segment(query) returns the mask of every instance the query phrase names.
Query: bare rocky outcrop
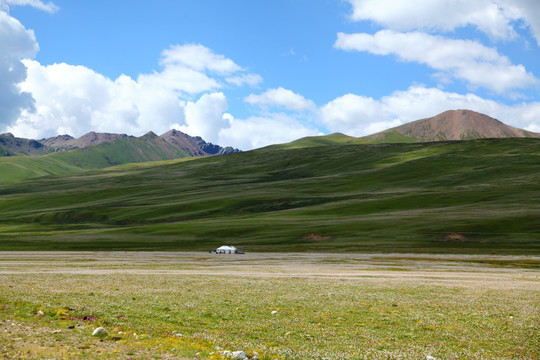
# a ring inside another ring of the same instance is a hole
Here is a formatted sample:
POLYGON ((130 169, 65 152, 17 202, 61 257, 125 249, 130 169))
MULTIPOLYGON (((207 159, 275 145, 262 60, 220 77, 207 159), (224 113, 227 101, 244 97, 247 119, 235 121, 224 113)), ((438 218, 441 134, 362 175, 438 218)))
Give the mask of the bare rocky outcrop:
POLYGON ((160 136, 166 141, 182 149, 191 156, 201 156, 222 155, 241 151, 230 147, 223 147, 210 143, 208 143, 198 136, 194 137, 188 135, 180 131, 174 129, 160 136))
POLYGON ((32 156, 37 155, 42 155, 48 152, 47 148, 40 142, 32 139, 19 138, 10 133, 0 134, 0 147, 4 149, 2 152, 4 156, 8 156, 17 154, 30 155, 32 156))

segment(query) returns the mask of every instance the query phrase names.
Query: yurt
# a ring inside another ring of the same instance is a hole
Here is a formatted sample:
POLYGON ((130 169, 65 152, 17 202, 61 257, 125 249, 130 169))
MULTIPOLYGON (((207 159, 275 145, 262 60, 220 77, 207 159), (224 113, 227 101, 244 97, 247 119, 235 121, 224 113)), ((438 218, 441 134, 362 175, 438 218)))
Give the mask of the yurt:
POLYGON ((233 246, 220 246, 220 247, 216 249, 216 253, 221 254, 233 254, 237 253, 237 248, 233 246))

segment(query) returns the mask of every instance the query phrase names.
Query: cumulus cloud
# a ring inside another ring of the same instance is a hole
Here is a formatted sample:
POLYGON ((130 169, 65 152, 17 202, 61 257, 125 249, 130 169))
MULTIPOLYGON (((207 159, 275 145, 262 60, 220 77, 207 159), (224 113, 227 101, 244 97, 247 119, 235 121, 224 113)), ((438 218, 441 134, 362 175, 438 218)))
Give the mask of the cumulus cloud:
MULTIPOLYGON (((379 102, 370 97, 366 97, 353 94, 347 94, 331 101, 320 108, 320 118, 327 128, 332 132, 340 132, 355 136, 359 136, 368 135, 370 130, 374 128, 385 129, 384 123, 390 123, 390 125, 395 122, 387 120, 387 114, 383 113, 379 102)), ((400 121, 397 125, 401 125, 400 121)))
MULTIPOLYGON (((44 66, 33 60, 23 60, 29 72, 26 80, 19 85, 24 92, 34 95, 35 103, 35 111, 29 108, 21 113, 16 122, 9 126, 8 130, 19 136, 38 138, 68 133, 74 136, 79 136, 89 131, 118 132, 140 135, 150 130, 160 133, 176 127, 193 135, 202 136, 206 140, 216 142, 220 140, 218 136, 220 129, 228 127, 228 121, 223 120, 223 113, 227 108, 227 101, 224 93, 215 91, 224 87, 226 83, 225 77, 245 76, 249 78, 249 74, 231 60, 201 45, 188 44, 181 46, 174 46, 163 51, 160 63, 163 67, 162 71, 139 75, 136 79, 123 75, 114 80, 83 66, 76 66, 62 63, 44 66)), ((255 80, 260 81, 260 76, 253 74, 255 80)))
POLYGON ((180 126, 179 130, 194 136, 200 136, 207 141, 215 143, 221 143, 219 135, 222 130, 229 128, 229 120, 224 114, 228 107, 226 96, 221 92, 205 94, 195 102, 188 102, 185 107, 185 125, 180 126))
POLYGON ((35 111, 24 111, 19 118, 8 130, 20 136, 31 137, 42 137, 68 133, 72 135, 79 136, 91 130, 99 131, 140 133, 151 128, 163 128, 172 116, 181 116, 183 112, 177 97, 157 86, 155 88, 143 87, 127 76, 122 76, 114 81, 83 66, 75 66, 62 63, 44 66, 33 60, 23 60, 28 69, 28 78, 21 86, 23 90, 32 93, 36 103, 35 111))
POLYGON ((515 65, 505 56, 499 54, 496 49, 487 47, 477 42, 470 40, 449 39, 444 37, 418 32, 399 33, 391 30, 382 30, 372 35, 364 33, 350 34, 339 33, 334 46, 339 49, 350 51, 365 51, 378 55, 396 55, 400 60, 423 63, 434 69, 442 71, 453 77, 465 80, 474 86, 481 86, 499 93, 507 92, 512 89, 529 87, 538 83, 537 79, 521 65, 515 65))
POLYGON ((251 94, 244 99, 244 101, 250 104, 262 107, 269 107, 271 106, 282 107, 289 110, 296 111, 303 111, 313 109, 316 107, 313 101, 306 99, 301 95, 290 90, 279 87, 274 89, 270 89, 259 95, 251 94))
POLYGON ((229 144, 242 149, 249 149, 258 148, 273 144, 289 142, 305 136, 322 135, 319 129, 300 122, 297 118, 283 113, 271 113, 264 116, 253 116, 246 119, 235 119, 229 114, 226 115, 230 126, 220 131, 220 139, 223 144, 229 144))
POLYGON ((175 45, 163 51, 160 63, 164 68, 162 72, 142 75, 139 78, 142 83, 154 83, 159 82, 163 86, 179 92, 190 94, 197 94, 206 91, 213 91, 225 87, 225 83, 231 83, 237 86, 247 85, 254 86, 263 80, 258 74, 246 73, 244 69, 223 55, 214 53, 211 49, 199 44, 187 44, 185 45, 175 45))
POLYGON ((30 93, 21 91, 19 84, 24 81, 27 75, 26 69, 20 58, 33 58, 37 52, 39 48, 32 30, 28 30, 16 19, 12 17, 5 11, 0 11, 0 117, 0 125, 6 125, 15 120, 24 109, 33 109, 34 105, 34 101, 30 93))

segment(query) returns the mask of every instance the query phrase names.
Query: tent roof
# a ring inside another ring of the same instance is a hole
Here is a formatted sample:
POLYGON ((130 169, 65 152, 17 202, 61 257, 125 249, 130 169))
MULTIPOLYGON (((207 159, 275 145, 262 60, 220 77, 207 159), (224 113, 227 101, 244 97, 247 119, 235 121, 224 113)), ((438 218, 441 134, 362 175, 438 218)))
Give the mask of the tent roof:
POLYGON ((233 246, 220 246, 220 247, 216 249, 218 250, 236 250, 237 248, 233 246))

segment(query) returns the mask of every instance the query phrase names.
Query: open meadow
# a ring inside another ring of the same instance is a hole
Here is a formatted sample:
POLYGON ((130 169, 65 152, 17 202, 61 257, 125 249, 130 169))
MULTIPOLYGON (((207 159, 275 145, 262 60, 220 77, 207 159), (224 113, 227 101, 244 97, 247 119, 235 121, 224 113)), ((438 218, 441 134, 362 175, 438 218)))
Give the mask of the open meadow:
POLYGON ((0 260, 0 358, 12 359, 223 359, 226 351, 244 351, 249 358, 276 359, 540 359, 540 257, 536 256, 382 254, 249 253, 245 255, 213 255, 202 252, 1 252, 0 260), (109 333, 101 338, 91 336, 93 330, 102 325, 109 333))

